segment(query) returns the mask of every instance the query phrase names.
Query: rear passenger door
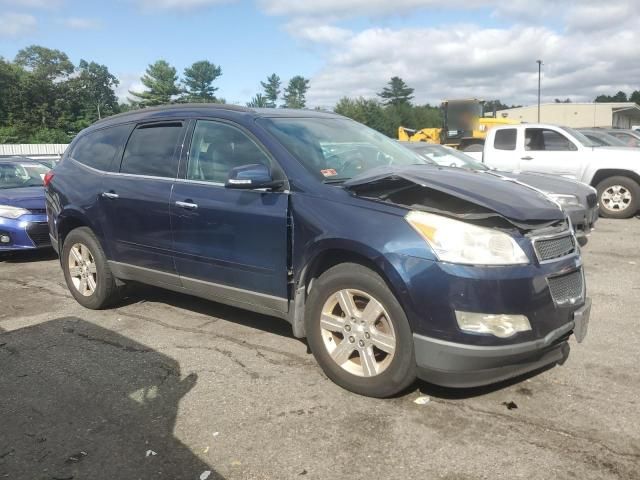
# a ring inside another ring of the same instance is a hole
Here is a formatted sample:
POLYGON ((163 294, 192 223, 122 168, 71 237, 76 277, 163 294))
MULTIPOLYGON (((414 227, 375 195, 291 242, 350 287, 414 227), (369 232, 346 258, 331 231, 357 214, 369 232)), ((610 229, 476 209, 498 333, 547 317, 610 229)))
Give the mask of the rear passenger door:
POLYGON ((521 157, 520 170, 555 174, 569 177, 576 178, 581 168, 581 156, 576 145, 561 132, 550 128, 525 128, 524 153, 521 157))
POLYGON ((139 280, 172 284, 179 284, 173 260, 169 202, 173 185, 177 175, 180 152, 186 130, 184 121, 165 121, 138 124, 129 137, 117 173, 105 175, 101 203, 109 229, 107 239, 110 245, 111 260, 118 263, 114 269, 126 276, 129 271, 139 280))
POLYGON ((224 185, 230 171, 234 167, 251 164, 263 164, 268 166, 275 178, 283 177, 279 167, 264 148, 245 130, 234 124, 224 121, 198 120, 195 126, 189 151, 185 153, 186 167, 181 180, 176 182, 171 201, 171 221, 173 230, 176 266, 183 285, 196 293, 227 303, 238 304, 258 304, 269 310, 287 312, 288 235, 287 230, 288 193, 267 191, 226 189, 224 185))

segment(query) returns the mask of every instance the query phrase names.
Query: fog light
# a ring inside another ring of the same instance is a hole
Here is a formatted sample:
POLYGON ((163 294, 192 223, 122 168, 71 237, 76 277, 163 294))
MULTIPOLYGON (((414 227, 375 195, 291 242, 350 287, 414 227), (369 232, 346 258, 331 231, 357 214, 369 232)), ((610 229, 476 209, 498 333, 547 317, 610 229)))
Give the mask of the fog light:
POLYGON ((527 317, 523 315, 492 314, 456 311, 456 320, 461 330, 471 333, 488 333, 500 338, 507 338, 512 336, 519 332, 527 331, 531 330, 531 326, 527 317))
POLYGON ((3 244, 9 244, 11 241, 11 239, 9 235, 5 234, 0 234, 0 243, 3 244))

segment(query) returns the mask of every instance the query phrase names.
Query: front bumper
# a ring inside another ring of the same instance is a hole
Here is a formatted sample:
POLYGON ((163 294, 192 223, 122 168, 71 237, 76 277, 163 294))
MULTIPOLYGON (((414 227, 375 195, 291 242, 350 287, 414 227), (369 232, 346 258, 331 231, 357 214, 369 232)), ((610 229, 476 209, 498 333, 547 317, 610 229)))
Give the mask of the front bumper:
POLYGON ((19 251, 51 247, 51 242, 48 233, 48 229, 47 218, 45 214, 31 214, 22 216, 17 219, 12 219, 0 218, 0 235, 4 234, 10 237, 10 243, 0 243, 0 252, 19 251))
POLYGON ((581 238, 587 237, 593 229, 599 217, 598 207, 597 205, 591 208, 579 207, 574 208, 570 207, 564 209, 571 220, 575 233, 576 237, 581 238))
POLYGON ((429 382, 448 387, 465 388, 491 384, 514 377, 551 365, 565 362, 570 350, 567 340, 574 328, 574 321, 554 330, 542 339, 518 344, 492 347, 454 343, 414 334, 414 346, 419 378, 429 382))

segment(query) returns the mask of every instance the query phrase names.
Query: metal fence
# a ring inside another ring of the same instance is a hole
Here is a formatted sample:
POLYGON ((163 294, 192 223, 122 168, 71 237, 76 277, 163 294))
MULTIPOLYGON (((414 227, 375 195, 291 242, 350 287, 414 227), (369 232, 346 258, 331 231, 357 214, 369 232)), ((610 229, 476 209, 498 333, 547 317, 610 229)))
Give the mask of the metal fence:
POLYGON ((21 156, 38 159, 51 158, 60 158, 68 145, 69 144, 0 144, 0 157, 5 156, 21 156))

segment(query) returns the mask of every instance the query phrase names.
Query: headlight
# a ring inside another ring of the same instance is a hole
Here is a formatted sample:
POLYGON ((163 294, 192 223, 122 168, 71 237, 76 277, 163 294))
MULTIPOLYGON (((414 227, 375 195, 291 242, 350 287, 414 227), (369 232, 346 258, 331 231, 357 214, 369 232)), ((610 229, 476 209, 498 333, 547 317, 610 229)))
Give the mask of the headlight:
POLYGON ((582 206, 577 196, 573 195, 565 194, 554 194, 548 193, 547 195, 563 207, 569 207, 573 206, 580 207, 582 206))
POLYGON ((517 333, 531 330, 531 326, 527 317, 522 315, 490 314, 456 311, 456 319, 460 329, 469 333, 490 334, 500 338, 509 338, 517 333))
POLYGON ((418 211, 412 211, 404 217, 409 223, 427 242, 433 249, 440 260, 453 263, 477 265, 505 265, 528 264, 529 260, 525 253, 511 236, 496 230, 480 227, 434 214, 418 211))
POLYGON ((30 213, 28 210, 22 208, 10 206, 0 205, 0 217, 11 219, 16 219, 23 215, 30 213))

